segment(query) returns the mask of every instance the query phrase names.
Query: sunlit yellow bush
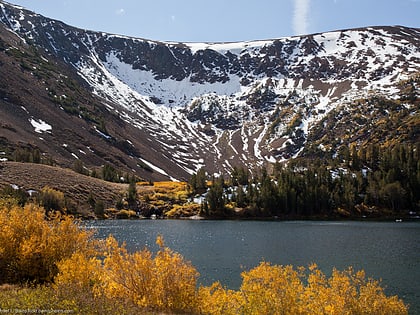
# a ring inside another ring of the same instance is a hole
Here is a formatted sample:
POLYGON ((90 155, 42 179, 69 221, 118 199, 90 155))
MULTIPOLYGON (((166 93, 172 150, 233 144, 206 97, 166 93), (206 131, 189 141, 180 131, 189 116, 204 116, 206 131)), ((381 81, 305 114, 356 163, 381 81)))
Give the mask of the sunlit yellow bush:
POLYGON ((97 258, 76 254, 59 264, 59 272, 55 281, 57 290, 63 296, 68 296, 68 292, 79 301, 84 301, 88 295, 95 300, 104 299, 128 305, 135 305, 143 309, 159 311, 192 311, 196 309, 196 289, 198 273, 195 268, 180 255, 165 247, 162 239, 158 238, 157 242, 160 246, 160 250, 154 255, 147 249, 133 253, 129 253, 123 244, 121 247, 111 235, 105 241, 105 245, 102 253, 103 261, 97 258))
POLYGON ((172 194, 168 193, 164 191, 162 192, 155 192, 155 193, 151 195, 150 200, 157 200, 164 201, 168 201, 172 199, 172 194))
POLYGON ((188 198, 188 191, 184 190, 180 190, 175 192, 174 193, 174 198, 179 201, 182 202, 186 202, 188 198))
POLYGON ((137 216, 136 212, 132 210, 128 210, 122 209, 116 213, 116 218, 121 219, 126 219, 133 218, 137 216))
POLYGON ((188 204, 179 205, 177 204, 173 205, 172 209, 165 213, 165 216, 169 218, 185 217, 192 216, 198 213, 200 209, 200 205, 199 204, 191 203, 186 203, 188 204))
POLYGON ((217 283, 211 287, 200 288, 200 312, 204 314, 288 314, 292 315, 297 314, 307 315, 328 314, 335 315, 349 314, 353 315, 372 314, 408 314, 407 306, 397 297, 386 297, 378 282, 371 279, 366 279, 363 271, 355 272, 350 268, 344 271, 334 270, 331 277, 327 277, 314 265, 310 266, 307 273, 302 267, 295 269, 291 266, 275 266, 264 262, 255 268, 242 274, 243 281, 239 291, 226 290, 217 283))
POLYGON ((247 272, 242 273, 243 281, 240 290, 243 297, 243 314, 254 314, 258 312, 260 314, 274 314, 282 312, 282 314, 299 314, 299 297, 303 289, 303 285, 301 279, 301 271, 297 271, 291 266, 273 266, 268 263, 264 262, 257 267, 247 272))
POLYGON ((80 252, 85 253, 94 251, 94 243, 92 233, 79 228, 71 218, 58 216, 45 220, 45 210, 41 207, 31 204, 24 207, 16 206, 9 208, 5 207, 0 210, 0 283, 15 283, 32 282, 39 283, 51 281, 57 272, 57 263, 63 259, 69 257, 76 252, 80 252))
POLYGON ((143 181, 139 181, 141 182, 137 182, 136 185, 139 186, 153 186, 153 184, 149 182, 143 181))
POLYGON ((220 282, 216 282, 209 286, 201 286, 198 291, 198 313, 201 314, 224 315, 231 315, 242 314, 242 307, 244 304, 243 297, 239 291, 231 290, 227 289, 222 286, 220 282))
POLYGON ((156 209, 165 216, 174 217, 197 214, 199 210, 199 204, 194 208, 195 212, 193 213, 189 213, 194 209, 188 204, 187 204, 190 193, 188 190, 188 186, 186 182, 160 181, 162 182, 155 182, 152 187, 140 189, 139 193, 140 199, 156 209), (177 206, 185 206, 186 207, 181 208, 177 206))
POLYGON ((387 297, 384 293, 383 289, 378 281, 366 277, 364 271, 355 272, 351 267, 346 270, 342 271, 334 269, 331 277, 327 278, 315 265, 309 267, 310 273, 307 278, 308 284, 305 289, 302 299, 303 303, 303 309, 305 314, 374 314, 408 314, 407 306, 396 296, 387 297))
POLYGON ((55 278, 55 287, 64 292, 68 292, 73 289, 75 294, 76 292, 86 294, 95 293, 99 294, 101 284, 102 262, 96 257, 89 257, 88 255, 78 252, 58 263, 59 272, 55 278))
POLYGON ((153 188, 154 192, 157 196, 158 199, 166 198, 173 199, 182 200, 186 199, 188 194, 187 187, 187 183, 183 182, 182 182, 161 181, 163 182, 155 182, 153 188))
POLYGON ((103 294, 102 282, 101 281, 103 269, 101 260, 96 257, 80 253, 75 253, 69 258, 63 260, 58 264, 59 272, 54 280, 54 294, 60 301, 77 314, 123 314, 119 308, 123 307, 127 308, 127 304, 121 303, 116 304, 114 300, 107 299, 103 294))
POLYGON ((124 246, 119 246, 114 238, 110 237, 106 240, 107 248, 105 254, 103 280, 103 289, 107 297, 115 299, 129 299, 136 304, 146 308, 160 310, 193 310, 196 299, 196 283, 198 274, 195 268, 180 255, 163 246, 163 240, 159 237, 157 241, 161 248, 154 257, 149 250, 145 249, 132 254, 128 253, 124 246))
POLYGON ((154 182, 154 187, 158 188, 158 187, 162 188, 180 190, 185 190, 187 185, 187 183, 185 182, 165 181, 162 181, 158 182, 154 182))

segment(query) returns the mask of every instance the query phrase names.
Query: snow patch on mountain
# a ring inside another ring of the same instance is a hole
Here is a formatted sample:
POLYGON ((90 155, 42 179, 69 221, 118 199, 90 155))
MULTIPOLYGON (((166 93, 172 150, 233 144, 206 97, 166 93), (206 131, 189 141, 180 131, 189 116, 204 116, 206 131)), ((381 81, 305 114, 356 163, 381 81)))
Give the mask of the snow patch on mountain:
POLYGON ((36 133, 50 132, 52 130, 52 126, 44 121, 40 119, 36 120, 32 118, 28 120, 29 121, 35 130, 36 133))
POLYGON ((201 83, 191 82, 189 77, 180 81, 169 79, 162 79, 156 80, 155 76, 152 72, 138 69, 133 69, 132 65, 122 62, 118 57, 116 52, 110 52, 107 56, 104 65, 109 72, 111 74, 133 90, 145 97, 151 102, 168 106, 184 106, 190 102, 195 98, 205 94, 212 93, 219 95, 229 95, 234 94, 240 91, 240 77, 231 74, 227 83, 218 82, 214 83, 201 83))
POLYGON ((192 54, 196 54, 199 50, 207 50, 207 49, 216 51, 219 53, 224 55, 229 52, 233 54, 238 55, 247 50, 255 48, 259 48, 265 45, 269 45, 273 42, 269 40, 263 40, 261 41, 255 41, 239 42, 217 43, 185 43, 186 46, 191 50, 192 54))

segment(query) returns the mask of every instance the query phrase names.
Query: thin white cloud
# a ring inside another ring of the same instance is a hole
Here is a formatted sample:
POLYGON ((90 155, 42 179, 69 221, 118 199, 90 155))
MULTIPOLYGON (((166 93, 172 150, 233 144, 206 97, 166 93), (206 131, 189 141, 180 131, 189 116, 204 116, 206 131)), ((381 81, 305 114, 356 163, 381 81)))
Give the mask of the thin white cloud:
POLYGON ((310 0, 294 0, 293 26, 294 34, 297 35, 301 35, 308 34, 308 17, 310 5, 310 0))
POLYGON ((117 10, 114 12, 118 15, 124 15, 125 14, 125 10, 122 8, 117 10))

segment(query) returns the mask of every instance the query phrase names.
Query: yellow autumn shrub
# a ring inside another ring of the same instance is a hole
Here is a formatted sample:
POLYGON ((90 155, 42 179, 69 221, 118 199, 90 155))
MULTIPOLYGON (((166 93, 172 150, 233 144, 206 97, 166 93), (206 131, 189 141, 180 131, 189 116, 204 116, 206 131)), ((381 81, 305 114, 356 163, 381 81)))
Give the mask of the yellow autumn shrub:
POLYGON ((105 252, 104 267, 104 272, 102 277, 104 294, 108 297, 114 299, 128 299, 135 304, 149 309, 162 310, 181 310, 185 311, 194 309, 196 298, 196 283, 198 275, 196 269, 179 254, 164 246, 163 241, 159 236, 157 242, 161 247, 154 257, 148 249, 146 249, 129 254, 124 246, 119 246, 114 237, 109 237, 106 241, 107 248, 105 252))
POLYGON ((363 271, 355 272, 350 268, 344 271, 335 270, 329 278, 314 264, 309 267, 307 272, 301 267, 295 269, 291 266, 280 266, 262 262, 259 266, 249 271, 242 273, 243 283, 238 291, 233 291, 222 288, 219 284, 198 289, 200 294, 199 300, 200 304, 199 309, 201 314, 249 314, 316 315, 320 314, 341 315, 346 314, 350 315, 387 314, 397 315, 408 314, 408 307, 396 296, 387 297, 378 282, 371 279, 366 279, 363 271))
POLYGON ((331 277, 327 278, 318 268, 316 264, 312 264, 309 268, 310 273, 307 277, 307 284, 301 299, 301 309, 304 314, 353 314, 357 315, 366 314, 396 314, 408 314, 408 308, 403 302, 395 296, 387 297, 384 292, 379 282, 366 277, 364 271, 355 272, 351 267, 343 271, 333 270, 331 277))
POLYGON ((60 295, 68 299, 73 298, 77 305, 85 304, 88 297, 95 303, 99 300, 110 302, 127 305, 131 307, 135 306, 143 310, 164 311, 176 311, 191 312, 196 309, 196 287, 198 274, 195 268, 180 255, 164 246, 162 238, 156 239, 161 249, 154 255, 147 249, 129 254, 124 245, 120 245, 111 235, 105 240, 103 249, 100 254, 103 259, 88 256, 77 253, 59 264, 59 272, 55 280, 55 285, 60 295))
POLYGON ((128 299, 139 305, 143 306, 147 306, 147 291, 150 279, 151 279, 152 255, 150 251, 146 249, 131 254, 126 250, 125 246, 119 246, 117 241, 111 236, 106 239, 106 248, 104 254, 104 264, 101 279, 102 291, 108 298, 122 300, 128 299))
POLYGON ((97 257, 79 253, 75 253, 69 258, 63 260, 58 264, 59 272, 55 278, 53 286, 55 296, 60 300, 62 304, 67 305, 66 309, 70 309, 74 314, 135 314, 139 311, 133 304, 125 303, 125 300, 118 300, 110 299, 103 294, 103 284, 102 280, 104 271, 101 260, 97 257))
POLYGON ((92 233, 82 229, 74 222, 72 218, 57 215, 46 221, 44 208, 32 204, 22 207, 18 206, 14 206, 10 208, 6 207, 0 209, 0 283, 21 283, 28 282, 40 283, 52 281, 58 270, 57 266, 58 262, 65 258, 69 257, 76 252, 94 252, 94 242, 92 233))
POLYGON ((187 185, 187 183, 185 182, 167 181, 160 181, 158 182, 154 182, 154 185, 152 185, 156 188, 162 188, 168 190, 174 190, 176 191, 181 190, 185 190, 187 185))
POLYGON ((59 262, 58 265, 59 272, 54 279, 54 286, 60 291, 68 293, 69 291, 74 291, 73 294, 77 293, 90 294, 100 294, 102 266, 101 260, 96 257, 90 257, 84 253, 77 252, 70 257, 59 262))
POLYGON ((165 211, 165 216, 169 218, 173 218, 184 217, 193 216, 193 215, 198 213, 200 209, 200 205, 193 203, 187 203, 185 204, 180 205, 178 204, 174 204, 170 210, 166 212, 165 211))
POLYGON ((199 314, 226 315, 231 315, 242 314, 242 306, 244 306, 243 297, 239 291, 227 289, 222 286, 220 282, 216 282, 209 286, 201 286, 198 290, 198 301, 197 305, 199 314))
POLYGON ((291 266, 273 266, 263 261, 259 266, 247 272, 242 273, 243 280, 240 290, 243 297, 243 314, 275 314, 281 312, 281 314, 298 314, 299 308, 299 298, 304 286, 301 280, 301 272, 297 271, 291 266))

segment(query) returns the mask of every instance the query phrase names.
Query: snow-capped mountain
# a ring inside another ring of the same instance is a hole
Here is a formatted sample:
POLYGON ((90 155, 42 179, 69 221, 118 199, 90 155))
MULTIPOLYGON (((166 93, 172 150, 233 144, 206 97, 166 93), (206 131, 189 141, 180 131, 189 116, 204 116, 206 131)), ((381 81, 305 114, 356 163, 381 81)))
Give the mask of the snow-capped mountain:
MULTIPOLYGON (((378 95, 393 99, 400 97, 398 83, 420 72, 420 29, 401 27, 372 27, 269 40, 233 43, 189 43, 161 42, 79 29, 0 1, 0 22, 26 44, 39 50, 42 58, 58 60, 69 67, 96 96, 95 100, 121 123, 130 125, 130 134, 118 133, 117 127, 100 128, 98 121, 90 121, 80 114, 81 104, 75 105, 75 112, 95 129, 97 137, 118 139, 128 149, 122 151, 137 161, 131 167, 135 172, 139 167, 170 178, 184 178, 203 167, 214 173, 229 172, 233 166, 245 166, 251 170, 277 161, 282 161, 304 154, 311 135, 332 111, 346 110, 356 100, 378 95)), ((34 132, 47 128, 44 133, 61 127, 48 125, 48 116, 39 115, 35 120, 34 132)), ((68 96, 57 93, 53 97, 64 98, 68 96)))

